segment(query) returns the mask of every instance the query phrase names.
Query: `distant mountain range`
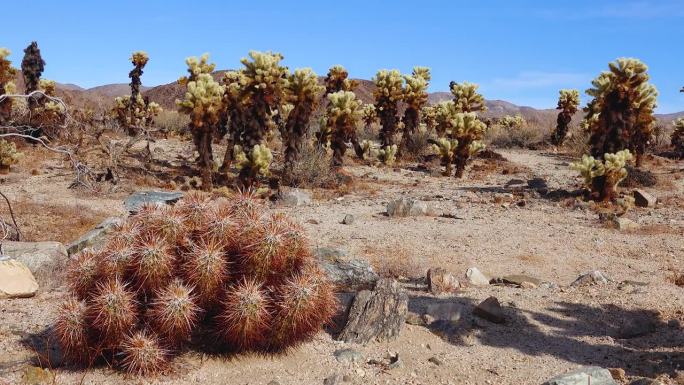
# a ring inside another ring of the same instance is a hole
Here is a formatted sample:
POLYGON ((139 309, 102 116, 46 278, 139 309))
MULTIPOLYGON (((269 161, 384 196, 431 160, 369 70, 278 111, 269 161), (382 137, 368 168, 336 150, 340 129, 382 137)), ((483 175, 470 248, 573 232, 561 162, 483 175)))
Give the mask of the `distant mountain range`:
MULTIPOLYGON (((107 109, 111 107, 114 97, 130 94, 130 86, 125 83, 109 84, 85 89, 77 85, 57 83, 58 96, 63 97, 67 103, 80 107, 85 106, 96 109, 107 109)), ((554 108, 546 109, 540 109, 524 106, 519 106, 503 100, 486 100, 487 111, 484 115, 488 117, 500 117, 506 115, 520 114, 529 122, 541 125, 554 125, 558 111, 554 108)), ((183 86, 173 82, 155 87, 141 87, 144 96, 148 97, 152 101, 159 103, 165 109, 175 109, 175 100, 182 98, 185 91, 183 86)), ((370 80, 358 79, 359 85, 354 93, 365 103, 372 103, 375 86, 370 80)), ((451 99, 451 92, 435 92, 429 94, 428 100, 430 104, 434 104, 451 99)), ((656 114, 657 119, 663 124, 669 124, 677 118, 684 117, 684 111, 667 114, 656 114)), ((21 74, 17 75, 16 84, 20 90, 24 88, 23 80, 21 74)), ((218 80, 226 70, 213 72, 214 78, 218 80)), ((582 115, 579 111, 574 120, 580 120, 582 115)), ((318 80, 322 82, 322 77, 318 80)))

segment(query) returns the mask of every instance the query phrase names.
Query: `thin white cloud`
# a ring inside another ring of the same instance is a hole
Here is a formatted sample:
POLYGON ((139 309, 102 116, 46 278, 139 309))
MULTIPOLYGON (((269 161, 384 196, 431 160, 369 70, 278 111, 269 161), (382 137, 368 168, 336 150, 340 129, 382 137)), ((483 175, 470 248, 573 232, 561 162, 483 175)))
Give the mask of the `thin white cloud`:
POLYGON ((588 75, 579 73, 561 72, 524 71, 518 74, 517 76, 509 78, 496 78, 491 82, 492 86, 499 88, 535 88, 556 86, 561 87, 577 87, 588 84, 591 79, 588 75))

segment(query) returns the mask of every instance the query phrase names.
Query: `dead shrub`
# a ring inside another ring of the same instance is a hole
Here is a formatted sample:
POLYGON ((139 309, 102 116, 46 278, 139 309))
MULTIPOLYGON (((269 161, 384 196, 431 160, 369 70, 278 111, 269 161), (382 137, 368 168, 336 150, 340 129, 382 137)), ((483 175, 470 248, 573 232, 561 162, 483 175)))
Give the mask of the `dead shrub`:
POLYGON ((294 163, 291 174, 292 181, 292 185, 301 188, 333 188, 337 186, 338 182, 334 174, 331 170, 330 161, 325 150, 312 145, 307 144, 302 146, 298 159, 294 163))
POLYGON ((500 148, 510 148, 514 147, 529 148, 536 146, 544 142, 547 136, 545 131, 536 126, 530 125, 524 125, 520 127, 511 128, 507 128, 492 124, 485 135, 485 142, 492 146, 500 148))

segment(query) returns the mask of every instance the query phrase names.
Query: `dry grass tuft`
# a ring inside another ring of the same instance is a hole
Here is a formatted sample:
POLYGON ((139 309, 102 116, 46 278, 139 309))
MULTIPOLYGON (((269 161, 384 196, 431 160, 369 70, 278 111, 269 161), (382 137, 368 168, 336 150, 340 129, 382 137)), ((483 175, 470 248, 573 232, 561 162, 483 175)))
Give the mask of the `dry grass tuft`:
POLYGON ((12 203, 18 224, 26 241, 56 241, 64 243, 68 243, 77 239, 82 235, 93 228, 103 220, 108 217, 107 213, 95 210, 83 204, 70 205, 33 202, 27 199, 21 199, 12 203))

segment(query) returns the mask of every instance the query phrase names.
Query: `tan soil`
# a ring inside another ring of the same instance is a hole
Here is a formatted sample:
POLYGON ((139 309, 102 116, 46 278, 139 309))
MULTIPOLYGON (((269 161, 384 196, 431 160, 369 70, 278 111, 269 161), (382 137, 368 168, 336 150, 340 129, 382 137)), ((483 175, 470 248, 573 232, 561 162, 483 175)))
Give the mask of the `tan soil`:
MULTIPOLYGON (((335 342, 326 332, 288 354, 275 357, 238 356, 226 357, 186 353, 173 362, 174 373, 150 379, 130 378, 112 369, 100 368, 84 371, 57 367, 55 384, 188 384, 267 384, 274 380, 281 384, 322 384, 325 377, 344 374, 351 384, 539 384, 549 377, 585 365, 624 368, 628 376, 675 377, 683 362, 684 290, 674 284, 675 274, 683 270, 684 246, 684 189, 682 164, 658 159, 659 167, 649 164, 662 182, 647 191, 667 200, 656 208, 630 210, 627 216, 646 226, 641 230, 625 234, 600 223, 596 212, 571 198, 555 201, 524 193, 525 206, 515 205, 524 195, 515 192, 514 202, 508 205, 499 194, 511 191, 503 187, 510 179, 546 178, 550 189, 577 189, 576 174, 567 168, 568 159, 556 155, 522 150, 499 151, 511 162, 502 166, 477 159, 471 177, 456 180, 403 169, 391 170, 355 165, 347 168, 363 188, 343 196, 317 199, 311 206, 283 210, 302 222, 314 246, 343 247, 354 257, 368 259, 378 270, 408 276, 423 276, 428 267, 441 266, 460 277, 472 265, 491 275, 525 274, 558 284, 560 289, 524 289, 497 286, 465 289, 454 296, 435 297, 419 290, 411 291, 411 311, 420 312, 425 305, 452 302, 462 305, 465 314, 457 324, 456 332, 444 339, 421 326, 406 325, 396 341, 357 346, 335 342), (454 217, 387 218, 383 213, 387 202, 403 196, 429 201, 438 211, 454 217), (403 365, 387 371, 371 363, 337 363, 333 351, 348 347, 361 351, 366 359, 381 359, 389 352, 399 354, 403 365), (508 322, 501 326, 471 317, 472 307, 492 294, 502 302, 508 322), (656 333, 628 340, 615 338, 618 326, 626 320, 639 317, 656 320, 656 333), (578 288, 567 287, 579 274, 598 268, 615 281, 606 285, 578 288), (340 224, 345 214, 355 215, 353 225, 340 224), (646 286, 619 284, 626 280, 643 282, 646 286), (427 360, 435 356, 444 363, 438 366, 427 360)), ((57 304, 66 296, 64 288, 29 299, 0 300, 0 383, 19 384, 23 369, 34 362, 36 354, 21 341, 44 331, 52 322, 57 304)), ((56 166, 35 177, 19 166, 0 186, 10 199, 74 208, 73 217, 122 214, 121 201, 133 187, 95 196, 68 189, 70 174, 56 166)), ((38 209, 33 213, 23 211, 19 219, 23 224, 35 221, 25 216, 42 214, 38 209)), ((71 219, 59 221, 50 217, 65 229, 73 223, 71 219)), ((50 236, 67 241, 54 231, 50 236)))

